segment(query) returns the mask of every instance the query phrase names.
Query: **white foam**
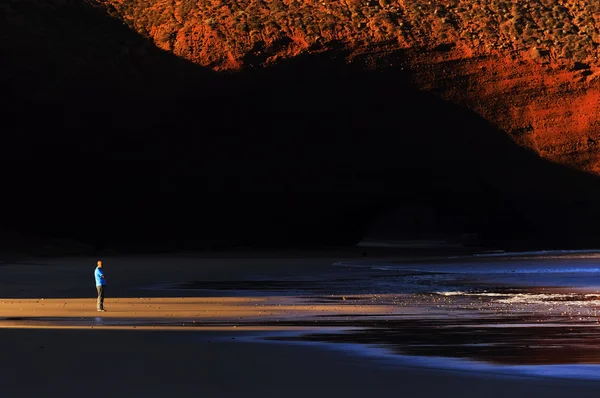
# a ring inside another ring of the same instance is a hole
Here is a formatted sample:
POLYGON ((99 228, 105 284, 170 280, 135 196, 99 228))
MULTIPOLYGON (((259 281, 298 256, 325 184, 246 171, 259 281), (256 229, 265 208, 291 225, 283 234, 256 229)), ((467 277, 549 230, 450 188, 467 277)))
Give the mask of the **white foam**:
POLYGON ((446 291, 444 292, 433 292, 436 294, 446 296, 458 296, 467 295, 471 295, 470 293, 461 291, 446 291))
POLYGON ((557 293, 553 294, 543 293, 508 293, 486 292, 445 291, 439 291, 434 294, 445 296, 485 297, 496 298, 495 302, 506 304, 540 304, 556 306, 556 305, 569 306, 600 306, 600 295, 596 294, 577 294, 557 293))
POLYGON ((476 293, 460 291, 444 291, 440 292, 435 292, 435 294, 446 296, 471 296, 494 297, 506 297, 511 296, 511 294, 503 293, 486 292, 480 293, 476 293))
POLYGON ((563 306, 586 306, 591 307, 600 305, 600 300, 572 300, 574 299, 563 300, 563 298, 568 298, 568 295, 562 295, 565 297, 561 297, 561 295, 544 295, 542 294, 538 295, 518 294, 509 298, 498 300, 499 303, 512 304, 518 303, 529 304, 539 304, 556 306, 557 304, 563 306))

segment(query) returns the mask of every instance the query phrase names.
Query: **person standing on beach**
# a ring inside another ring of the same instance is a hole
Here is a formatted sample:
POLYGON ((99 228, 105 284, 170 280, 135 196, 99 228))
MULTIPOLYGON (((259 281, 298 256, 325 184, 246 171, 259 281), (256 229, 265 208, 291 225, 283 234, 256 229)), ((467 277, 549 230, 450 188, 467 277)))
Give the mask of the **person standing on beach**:
POLYGON ((102 269, 103 267, 102 261, 97 261, 97 266, 94 273, 95 277, 96 286, 98 295, 97 300, 97 311, 104 311, 104 293, 106 282, 104 274, 102 269))

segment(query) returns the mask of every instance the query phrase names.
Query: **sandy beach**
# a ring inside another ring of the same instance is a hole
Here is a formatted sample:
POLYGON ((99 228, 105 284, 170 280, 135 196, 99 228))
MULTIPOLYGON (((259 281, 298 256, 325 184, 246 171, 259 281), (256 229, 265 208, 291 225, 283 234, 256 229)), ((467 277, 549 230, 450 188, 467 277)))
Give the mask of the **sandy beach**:
POLYGON ((456 396, 474 397, 529 396, 596 396, 600 381, 556 378, 515 373, 507 374, 490 370, 466 371, 393 360, 347 349, 333 338, 309 344, 311 339, 265 341, 259 337, 274 333, 294 332, 312 334, 330 330, 337 333, 383 322, 392 322, 401 339, 407 339, 407 333, 432 333, 441 326, 430 321, 438 319, 460 326, 461 319, 471 319, 474 309, 454 305, 454 320, 448 321, 447 308, 439 304, 440 298, 409 300, 403 296, 365 295, 351 290, 345 294, 320 288, 326 281, 350 281, 358 271, 332 265, 342 261, 362 259, 364 254, 357 252, 293 253, 242 255, 103 257, 109 287, 105 304, 108 312, 100 313, 95 310, 95 294, 92 276, 96 258, 31 259, 0 265, 0 341, 3 357, 0 373, 0 387, 6 397, 72 397, 76 396, 155 397, 203 396, 210 397, 254 396, 341 396, 350 397, 402 395, 413 397, 456 396), (428 319, 429 331, 413 327, 422 319, 428 319), (292 287, 296 282, 298 294, 292 287))

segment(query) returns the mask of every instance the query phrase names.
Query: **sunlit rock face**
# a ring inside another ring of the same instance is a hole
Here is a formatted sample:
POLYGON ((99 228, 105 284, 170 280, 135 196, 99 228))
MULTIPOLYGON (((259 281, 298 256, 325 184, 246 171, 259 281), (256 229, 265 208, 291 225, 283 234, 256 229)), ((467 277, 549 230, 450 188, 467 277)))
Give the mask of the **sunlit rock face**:
POLYGON ((190 0, 174 1, 140 0, 97 0, 112 15, 122 20, 138 32, 152 39, 157 46, 195 63, 219 71, 268 66, 303 54, 311 54, 342 48, 348 50, 346 62, 365 62, 368 67, 379 69, 406 68, 412 73, 416 88, 433 91, 445 99, 468 107, 507 133, 515 142, 536 152, 543 158, 595 173, 600 173, 598 142, 600 138, 600 3, 591 1, 536 0, 524 2, 500 0, 473 0, 399 1, 395 0, 291 1, 190 0))

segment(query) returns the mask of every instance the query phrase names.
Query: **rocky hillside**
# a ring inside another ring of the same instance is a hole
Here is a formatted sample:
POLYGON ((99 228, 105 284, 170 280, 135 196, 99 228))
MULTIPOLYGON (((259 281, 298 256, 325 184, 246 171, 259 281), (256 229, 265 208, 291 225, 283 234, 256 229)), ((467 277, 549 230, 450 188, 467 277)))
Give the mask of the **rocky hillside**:
POLYGON ((533 58, 568 64, 574 62, 598 64, 600 4, 586 1, 537 0, 526 2, 503 0, 426 0, 398 1, 391 0, 303 1, 218 0, 212 1, 94 0, 106 7, 112 15, 126 22, 137 31, 153 39, 159 47, 200 64, 221 70, 249 66, 249 56, 257 57, 263 64, 275 62, 280 59, 337 45, 355 49, 362 46, 373 47, 379 44, 393 44, 398 49, 433 50, 442 46, 459 46, 465 50, 465 56, 485 56, 501 52, 516 55, 514 51, 530 51, 533 58))
POLYGON ((544 158, 600 175, 600 2, 579 0, 534 0, 530 1, 502 0, 302 0, 178 0, 94 0, 106 8, 109 13, 154 42, 159 47, 190 61, 217 71, 262 67, 301 55, 344 49, 347 62, 365 62, 368 67, 380 69, 408 68, 416 86, 471 109, 509 134, 514 141, 537 152, 544 158))
POLYGON ((598 245, 597 226, 600 221, 600 180, 595 174, 598 157, 598 12, 593 3, 536 1, 505 3, 493 1, 270 2, 129 0, 10 0, 0 5, 0 87, 4 100, 0 165, 3 194, 2 229, 70 239, 106 248, 139 245, 144 248, 303 243, 349 244, 360 240, 376 218, 384 218, 379 231, 410 239, 477 233, 486 243, 554 247, 598 245))

